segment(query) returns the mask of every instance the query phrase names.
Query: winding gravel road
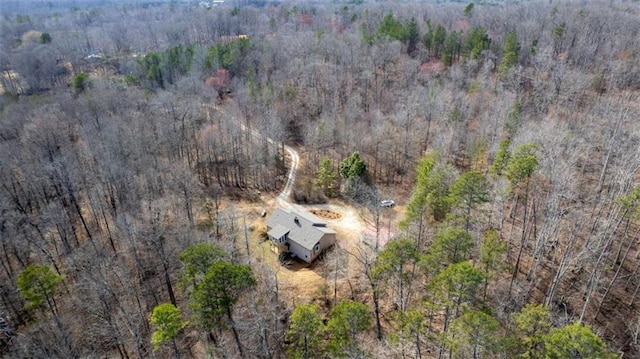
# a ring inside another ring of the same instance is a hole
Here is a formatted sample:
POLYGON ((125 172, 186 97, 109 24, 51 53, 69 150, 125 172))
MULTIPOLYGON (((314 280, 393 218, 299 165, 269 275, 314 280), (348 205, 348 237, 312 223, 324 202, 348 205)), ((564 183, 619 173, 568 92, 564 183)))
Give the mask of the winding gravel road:
MULTIPOLYGON (((288 200, 291 194, 295 180, 300 158, 298 152, 293 148, 287 145, 284 145, 284 149, 289 155, 291 159, 291 163, 289 171, 287 177, 287 181, 281 193, 277 196, 276 201, 278 204, 290 207, 294 205, 288 200)), ((243 131, 250 131, 251 135, 256 138, 262 138, 266 136, 253 129, 249 130, 244 124, 239 125, 243 131)), ((273 139, 266 137, 266 139, 271 145, 275 142, 273 139)))
MULTIPOLYGON (((293 185, 295 181, 297 168, 299 163, 299 155, 296 150, 289 146, 285 145, 284 148, 289 155, 291 159, 291 163, 287 179, 287 182, 281 193, 278 195, 277 200, 278 202, 291 203, 288 201, 292 191, 293 185)), ((272 142, 271 138, 269 141, 272 142)))

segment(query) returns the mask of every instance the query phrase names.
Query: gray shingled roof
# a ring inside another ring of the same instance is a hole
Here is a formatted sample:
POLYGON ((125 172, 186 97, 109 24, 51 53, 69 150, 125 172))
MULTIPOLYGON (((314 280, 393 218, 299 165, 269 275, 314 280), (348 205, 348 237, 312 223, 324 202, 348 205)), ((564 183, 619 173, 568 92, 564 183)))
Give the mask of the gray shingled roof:
POLYGON ((287 234, 290 230, 286 227, 282 225, 275 225, 269 232, 268 230, 268 235, 274 238, 280 238, 287 234))
POLYGON ((326 227, 326 223, 316 216, 310 213, 293 209, 289 210, 280 208, 275 210, 271 216, 267 219, 266 224, 272 229, 267 233, 274 238, 279 238, 289 230, 289 240, 297 243, 309 250, 313 249, 314 245, 326 234, 335 234, 336 232, 326 227), (296 217, 299 220, 295 222, 296 217), (275 235, 280 233, 280 236, 275 235))

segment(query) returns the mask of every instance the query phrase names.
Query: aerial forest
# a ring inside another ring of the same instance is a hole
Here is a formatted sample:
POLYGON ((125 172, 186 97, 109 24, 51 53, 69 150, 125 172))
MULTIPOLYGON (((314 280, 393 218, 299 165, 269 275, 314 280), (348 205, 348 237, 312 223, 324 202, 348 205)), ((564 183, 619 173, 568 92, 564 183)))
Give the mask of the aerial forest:
POLYGON ((0 358, 32 358, 640 358, 640 126, 632 120, 640 118, 640 2, 633 0, 428 1, 110 0, 4 0, 0 2, 0 358), (325 217, 337 234, 337 242, 310 265, 272 252, 264 221, 278 207, 303 209, 325 217))

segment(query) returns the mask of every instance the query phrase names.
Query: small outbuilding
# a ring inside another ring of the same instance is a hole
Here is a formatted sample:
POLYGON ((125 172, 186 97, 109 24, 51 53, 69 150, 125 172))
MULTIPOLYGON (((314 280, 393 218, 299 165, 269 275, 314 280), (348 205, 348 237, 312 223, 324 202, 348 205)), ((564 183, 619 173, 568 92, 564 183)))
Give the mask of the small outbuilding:
POLYGON ((293 254, 305 262, 310 263, 320 254, 335 243, 336 239, 336 232, 326 226, 326 223, 316 216, 310 213, 293 209, 284 209, 280 208, 275 210, 271 216, 266 221, 268 237, 277 253, 289 252, 293 254))

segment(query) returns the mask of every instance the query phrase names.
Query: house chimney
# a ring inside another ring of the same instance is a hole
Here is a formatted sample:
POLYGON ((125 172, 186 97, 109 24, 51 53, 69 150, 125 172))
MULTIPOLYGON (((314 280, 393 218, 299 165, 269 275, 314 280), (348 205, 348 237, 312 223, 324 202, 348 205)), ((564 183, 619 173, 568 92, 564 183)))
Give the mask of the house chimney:
POLYGON ((299 224, 299 220, 297 216, 295 217, 294 218, 294 222, 297 224, 299 224))

